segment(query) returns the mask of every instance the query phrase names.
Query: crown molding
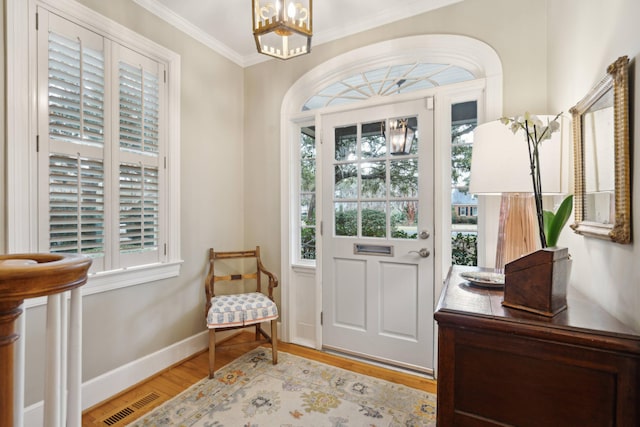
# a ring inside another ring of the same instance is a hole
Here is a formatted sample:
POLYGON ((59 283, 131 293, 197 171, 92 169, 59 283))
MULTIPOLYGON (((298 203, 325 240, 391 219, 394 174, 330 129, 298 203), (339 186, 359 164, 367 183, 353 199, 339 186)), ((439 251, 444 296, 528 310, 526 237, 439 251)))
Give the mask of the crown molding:
POLYGON ((191 23, 162 4, 154 0, 132 0, 137 4, 168 23, 211 49, 242 67, 246 66, 246 62, 244 57, 204 31, 191 23))
MULTIPOLYGON (((402 4, 390 10, 382 10, 366 19, 362 19, 352 23, 348 28, 343 27, 322 31, 316 31, 313 37, 313 44, 316 46, 333 41, 374 28, 464 1, 465 0, 404 0, 402 4)), ((250 55, 242 55, 174 12, 156 0, 132 0, 137 4, 165 21, 243 68, 273 59, 255 52, 250 55)))

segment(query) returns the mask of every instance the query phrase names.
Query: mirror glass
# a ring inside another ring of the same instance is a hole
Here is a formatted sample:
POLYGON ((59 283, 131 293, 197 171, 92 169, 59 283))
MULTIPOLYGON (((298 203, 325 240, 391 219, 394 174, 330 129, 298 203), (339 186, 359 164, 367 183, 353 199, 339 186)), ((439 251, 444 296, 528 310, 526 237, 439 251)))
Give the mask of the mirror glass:
POLYGON ((613 91, 611 87, 605 94, 592 105, 582 116, 582 125, 584 145, 585 185, 584 220, 605 224, 611 224, 615 217, 615 181, 614 166, 615 158, 614 154, 613 91))

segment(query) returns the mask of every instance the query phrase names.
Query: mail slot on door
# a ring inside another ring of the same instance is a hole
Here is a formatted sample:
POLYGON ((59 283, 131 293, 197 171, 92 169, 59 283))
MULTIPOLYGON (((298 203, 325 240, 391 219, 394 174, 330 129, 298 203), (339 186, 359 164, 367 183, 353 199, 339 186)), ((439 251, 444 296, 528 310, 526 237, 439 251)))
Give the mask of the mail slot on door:
POLYGON ((382 245, 360 244, 354 244, 354 254, 359 255, 365 255, 388 256, 394 256, 394 247, 391 245, 382 245))

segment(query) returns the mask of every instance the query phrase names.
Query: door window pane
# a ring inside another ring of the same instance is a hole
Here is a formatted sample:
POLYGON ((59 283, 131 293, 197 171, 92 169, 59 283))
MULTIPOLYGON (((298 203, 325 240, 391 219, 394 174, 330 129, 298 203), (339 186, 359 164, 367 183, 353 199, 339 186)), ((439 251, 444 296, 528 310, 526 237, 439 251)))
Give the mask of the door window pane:
POLYGON ((386 140, 384 133, 384 121, 379 121, 373 123, 363 124, 361 130, 362 137, 361 138, 361 148, 362 158, 379 158, 385 156, 387 151, 386 140))
POLYGON ((410 200, 404 201, 390 202, 391 238, 409 239, 417 239, 418 213, 418 200, 410 200))
POLYGON ((355 160, 357 157, 357 126, 353 125, 335 129, 335 160, 339 161, 350 160, 355 160))
POLYGON ((363 202, 361 207, 362 215, 362 237, 372 237, 385 238, 386 236, 387 215, 386 208, 386 202, 363 202))
POLYGON ((335 199, 355 199, 358 195, 358 181, 356 164, 349 163, 351 164, 343 164, 335 165, 334 170, 335 183, 334 192, 335 199))
POLYGON ((369 198, 386 198, 386 162, 367 162, 360 165, 361 181, 361 197, 366 199, 369 198))
POLYGON ((402 160, 394 160, 390 162, 390 180, 391 178, 390 193, 391 197, 418 197, 418 163, 417 158, 409 158, 402 160))
POLYGON ((357 234, 357 225, 358 203, 354 202, 344 203, 334 203, 334 213, 335 235, 338 236, 348 236, 355 237, 357 234))

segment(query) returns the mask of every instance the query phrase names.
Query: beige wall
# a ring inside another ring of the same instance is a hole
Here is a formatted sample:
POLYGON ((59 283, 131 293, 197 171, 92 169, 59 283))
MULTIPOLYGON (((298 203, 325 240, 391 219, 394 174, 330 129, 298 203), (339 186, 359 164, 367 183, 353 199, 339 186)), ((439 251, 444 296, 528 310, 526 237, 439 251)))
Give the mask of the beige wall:
MULTIPOLYGON (((181 148, 180 152, 181 184, 181 255, 184 260, 179 277, 94 295, 84 298, 83 377, 85 381, 194 335, 204 330, 204 297, 203 284, 208 247, 239 249, 244 243, 243 196, 243 91, 242 68, 177 30, 129 0, 83 0, 79 2, 181 55, 181 148)), ((44 307, 27 310, 27 405, 42 399, 44 307)))
POLYGON ((466 0, 458 4, 381 27, 333 42, 313 47, 310 55, 286 61, 272 60, 247 68, 245 72, 245 200, 246 212, 245 237, 247 244, 258 243, 262 245, 269 265, 275 265, 279 270, 280 238, 280 174, 287 171, 280 171, 280 114, 283 97, 293 83, 311 69, 336 56, 357 48, 385 40, 421 34, 453 34, 469 36, 481 40, 495 49, 502 62, 504 74, 504 113, 511 115, 529 111, 545 111, 547 83, 546 62, 546 1, 504 0, 466 0))
MULTIPOLYGON (((581 0, 552 1, 549 16, 549 105, 553 111, 566 111, 584 96, 605 74, 607 66, 620 56, 627 55, 631 59, 630 78, 632 92, 630 96, 631 104, 637 106, 631 109, 631 145, 640 140, 640 94, 637 83, 640 79, 640 68, 637 63, 640 58, 640 27, 637 22, 640 15, 640 3, 636 0, 590 0, 588 6, 581 0)), ((633 244, 623 245, 577 235, 567 228, 564 232, 560 243, 570 249, 573 258, 572 283, 622 320, 640 328, 640 235, 640 188, 638 184, 640 176, 640 150, 634 147, 632 159, 633 170, 632 189, 633 244)))
MULTIPOLYGON (((593 0, 587 9, 580 0, 552 0, 547 30, 547 1, 513 0, 467 0, 449 7, 313 48, 311 55, 284 62, 274 60, 242 69, 135 5, 131 0, 80 0, 84 4, 182 55, 181 234, 182 258, 186 261, 178 278, 90 296, 84 300, 84 360, 83 377, 85 381, 193 335, 204 329, 202 283, 208 246, 227 249, 262 244, 266 266, 280 272, 280 114, 283 95, 298 78, 316 66, 340 54, 376 42, 410 35, 442 33, 468 35, 494 47, 504 64, 504 114, 511 115, 527 111, 567 111, 603 73, 606 66, 622 53, 637 59, 640 48, 640 30, 633 19, 640 16, 640 4, 635 0, 593 0), (549 57, 547 64, 547 34, 549 57)), ((640 324, 640 268, 635 260, 640 259, 636 245, 622 246, 584 238, 565 232, 562 241, 570 247, 574 260, 573 281, 622 317, 640 324)), ((36 308, 28 310, 27 363, 27 405, 41 399, 44 309, 36 308)), ((0 213, 0 250, 5 250, 5 203, 0 213)), ((0 133, 0 159, 4 166, 5 132, 0 133)), ((634 212, 639 212, 639 190, 635 185, 634 212)), ((0 176, 0 199, 6 200, 6 193, 0 176)), ((635 126, 633 140, 639 138, 640 126, 635 126)), ((635 105, 640 105, 639 94, 635 94, 635 105)), ((639 112, 635 111, 634 121, 638 124, 639 112)), ((635 81, 639 75, 634 66, 635 81)))

